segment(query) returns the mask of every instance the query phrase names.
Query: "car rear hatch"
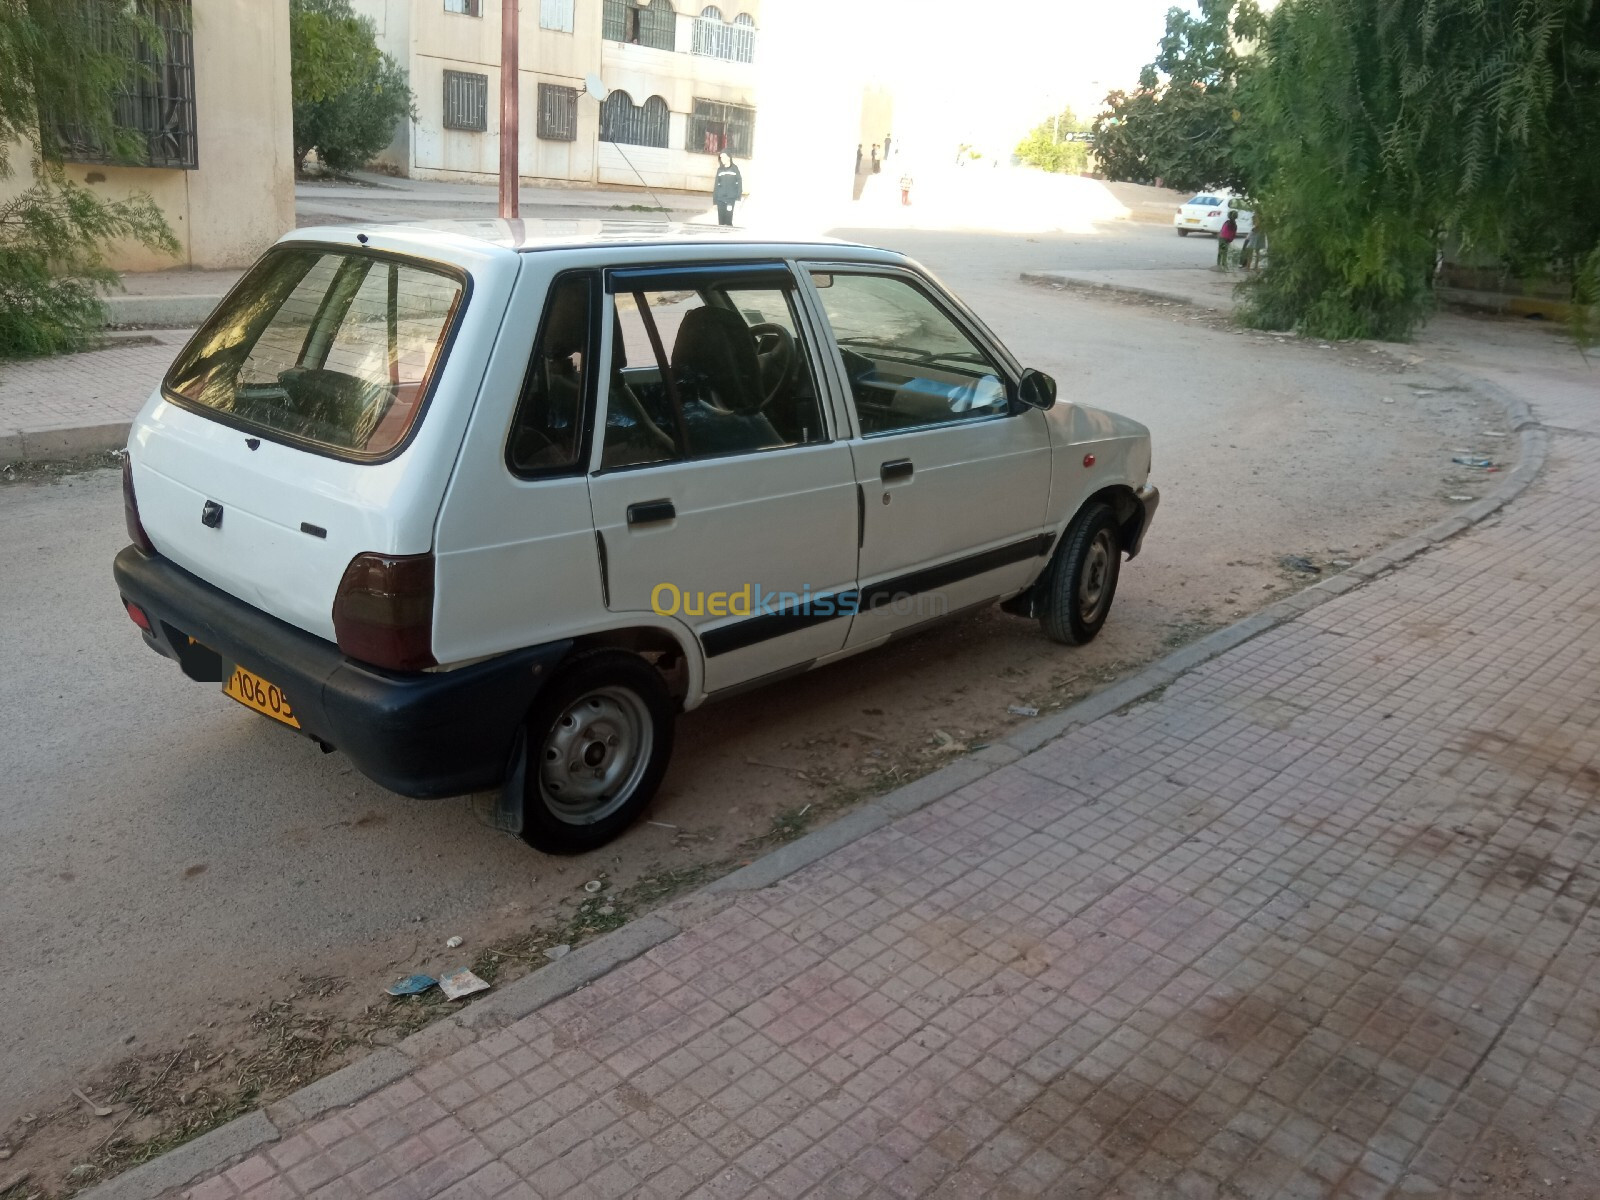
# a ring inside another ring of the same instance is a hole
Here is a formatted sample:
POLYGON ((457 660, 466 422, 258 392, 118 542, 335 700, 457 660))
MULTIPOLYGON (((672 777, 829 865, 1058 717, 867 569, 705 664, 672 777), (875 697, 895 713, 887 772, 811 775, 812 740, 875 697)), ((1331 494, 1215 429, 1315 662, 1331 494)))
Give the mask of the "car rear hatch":
POLYGON ((276 246, 250 271, 183 351, 130 433, 130 468, 140 521, 157 551, 199 578, 299 628, 333 640, 332 603, 347 566, 359 553, 414 554, 429 552, 438 506, 481 375, 482 355, 451 353, 461 338, 474 278, 466 271, 363 245, 290 244, 276 246))

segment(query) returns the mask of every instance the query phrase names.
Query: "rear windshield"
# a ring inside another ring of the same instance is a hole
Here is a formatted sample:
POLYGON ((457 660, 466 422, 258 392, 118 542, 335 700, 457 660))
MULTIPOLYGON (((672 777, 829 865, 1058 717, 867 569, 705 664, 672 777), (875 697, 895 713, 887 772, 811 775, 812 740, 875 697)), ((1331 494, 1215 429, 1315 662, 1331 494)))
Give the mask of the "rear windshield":
POLYGON ((164 383, 173 396, 268 434, 279 434, 347 457, 380 458, 403 443, 421 413, 445 343, 462 306, 464 281, 439 269, 371 254, 313 248, 280 248, 269 252, 249 273, 181 354, 164 383))

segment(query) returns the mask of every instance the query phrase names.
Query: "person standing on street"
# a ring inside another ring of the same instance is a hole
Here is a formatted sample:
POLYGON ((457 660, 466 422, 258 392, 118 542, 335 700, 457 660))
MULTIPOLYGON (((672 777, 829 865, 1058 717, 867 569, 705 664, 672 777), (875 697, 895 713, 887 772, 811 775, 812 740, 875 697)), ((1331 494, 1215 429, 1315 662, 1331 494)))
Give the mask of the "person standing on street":
POLYGON ((861 174, 861 167, 863 155, 863 149, 862 144, 858 143, 855 154, 855 172, 857 175, 861 174))
POLYGON ((734 206, 742 197, 742 176, 740 170, 733 162, 730 154, 725 151, 718 155, 719 164, 713 187, 713 199, 717 209, 719 225, 731 226, 734 206))
POLYGON ((871 173, 879 173, 881 169, 880 152, 880 148, 878 144, 874 143, 871 148, 871 173))
POLYGON ((1218 244, 1216 266, 1216 270, 1227 270, 1229 255, 1231 246, 1237 235, 1237 211, 1230 210, 1218 233, 1218 244))
POLYGON ((914 182, 913 178, 908 170, 901 177, 899 183, 902 206, 909 206, 910 202, 910 192, 914 182))

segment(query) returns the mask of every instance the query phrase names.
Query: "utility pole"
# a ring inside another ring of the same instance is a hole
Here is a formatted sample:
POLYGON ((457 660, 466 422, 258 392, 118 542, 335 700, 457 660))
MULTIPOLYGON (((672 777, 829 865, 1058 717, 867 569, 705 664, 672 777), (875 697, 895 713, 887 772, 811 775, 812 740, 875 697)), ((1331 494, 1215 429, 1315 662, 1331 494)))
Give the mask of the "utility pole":
POLYGON ((502 0, 501 91, 499 181, 499 216, 503 219, 516 219, 519 215, 519 0, 502 0))

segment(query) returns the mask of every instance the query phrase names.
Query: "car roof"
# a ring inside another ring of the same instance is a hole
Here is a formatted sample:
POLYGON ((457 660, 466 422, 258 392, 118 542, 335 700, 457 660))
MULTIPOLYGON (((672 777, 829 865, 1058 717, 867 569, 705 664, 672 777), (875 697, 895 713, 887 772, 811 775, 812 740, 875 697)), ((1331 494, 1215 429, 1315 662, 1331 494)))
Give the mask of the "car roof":
POLYGON ((796 236, 793 230, 770 231, 662 221, 536 218, 511 220, 488 218, 308 227, 287 233, 279 243, 312 242, 337 245, 366 246, 468 265, 489 256, 592 249, 652 248, 662 250, 662 260, 715 258, 816 256, 820 250, 829 258, 862 261, 903 262, 905 258, 896 252, 823 236, 796 236))

